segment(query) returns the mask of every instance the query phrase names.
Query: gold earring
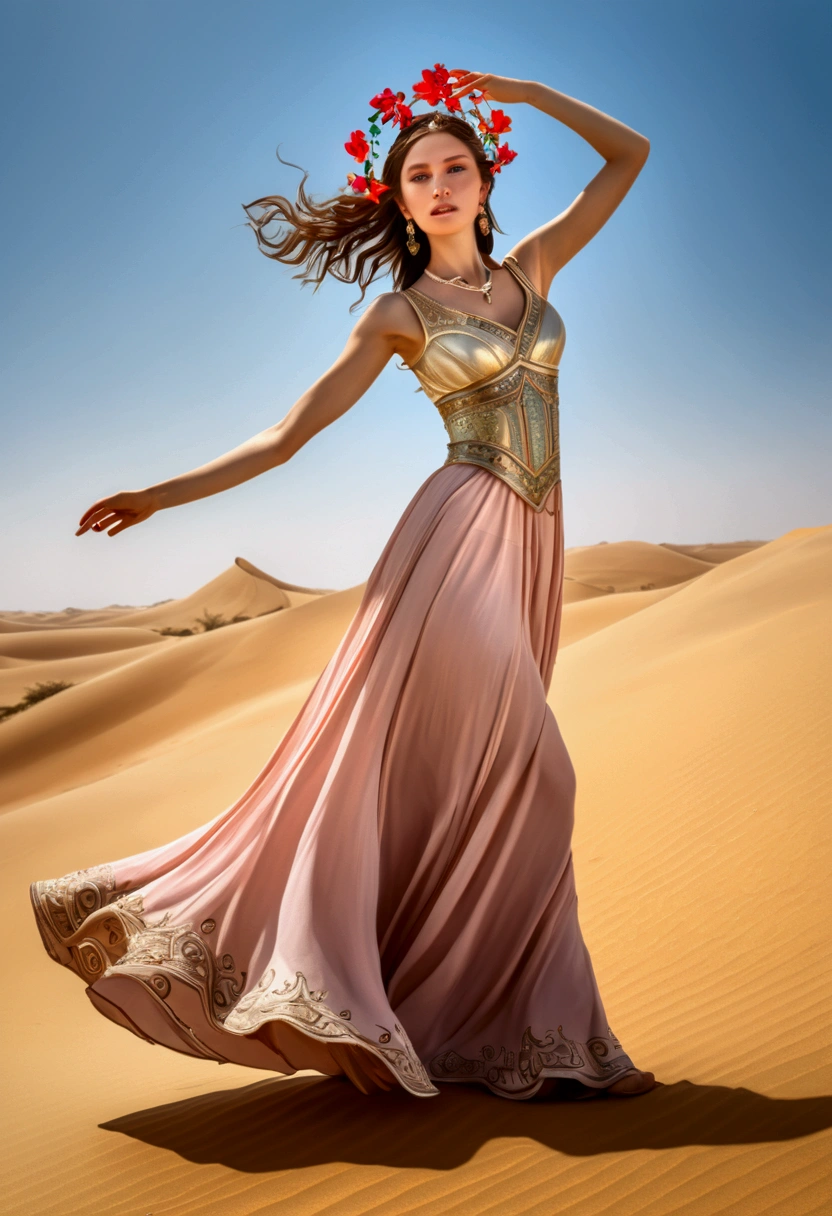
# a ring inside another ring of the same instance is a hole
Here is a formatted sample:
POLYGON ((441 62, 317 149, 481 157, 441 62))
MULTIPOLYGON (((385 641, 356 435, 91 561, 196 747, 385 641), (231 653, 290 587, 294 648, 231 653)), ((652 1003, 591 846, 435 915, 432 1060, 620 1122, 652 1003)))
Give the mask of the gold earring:
POLYGON ((407 247, 410 254, 414 256, 417 254, 420 248, 420 244, 415 238, 415 228, 412 218, 407 220, 406 228, 407 236, 407 247))
POLYGON ((483 236, 487 236, 490 231, 490 226, 487 215, 484 210, 481 210, 478 218, 478 225, 483 236))

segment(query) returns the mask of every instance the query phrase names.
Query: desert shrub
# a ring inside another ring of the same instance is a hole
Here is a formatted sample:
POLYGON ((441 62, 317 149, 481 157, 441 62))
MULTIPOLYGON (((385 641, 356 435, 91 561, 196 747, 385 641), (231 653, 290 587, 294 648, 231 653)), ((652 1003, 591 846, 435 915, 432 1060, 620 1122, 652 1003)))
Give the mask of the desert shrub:
MULTIPOLYGON (((189 628, 179 629, 171 627, 157 628, 153 630, 163 636, 191 636, 200 632, 207 632, 233 624, 252 619, 247 615, 239 613, 227 620, 221 613, 213 613, 206 609, 201 617, 195 618, 195 624, 202 627, 193 629, 189 628)), ((280 611, 279 608, 268 611, 280 611)))
POLYGON ((223 617, 221 613, 213 613, 206 609, 201 617, 196 618, 197 623, 202 625, 204 631, 207 632, 224 626, 231 623, 223 617))
POLYGON ((47 682, 38 682, 33 686, 27 687, 21 700, 14 705, 8 706, 0 706, 0 722, 8 718, 57 693, 73 686, 72 682, 58 681, 49 681, 47 682))

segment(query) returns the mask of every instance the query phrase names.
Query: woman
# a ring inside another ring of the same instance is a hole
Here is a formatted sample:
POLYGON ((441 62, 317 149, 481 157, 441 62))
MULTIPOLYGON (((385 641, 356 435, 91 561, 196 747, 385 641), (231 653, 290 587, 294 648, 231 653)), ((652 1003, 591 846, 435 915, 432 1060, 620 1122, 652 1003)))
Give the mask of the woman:
POLYGON ((376 297, 356 325, 341 356, 276 425, 201 468, 152 487, 99 499, 83 516, 78 531, 121 533, 160 510, 212 495, 282 464, 359 399, 394 355, 403 359, 440 410, 450 435, 448 460, 419 487, 386 544, 348 631, 277 750, 238 801, 214 820, 170 844, 31 887, 39 927, 50 955, 82 977, 96 1009, 148 1040, 191 1055, 286 1073, 305 1068, 348 1078, 365 1094, 400 1086, 417 1096, 435 1096, 441 1082, 478 1082, 504 1098, 644 1094, 656 1084, 653 1074, 637 1069, 609 1028, 579 924, 571 852, 575 775, 546 695, 555 660, 562 608, 563 530, 557 423, 557 369, 564 340, 563 323, 545 297, 556 274, 600 229, 633 184, 648 155, 649 141, 625 125, 542 84, 477 73, 461 73, 442 93, 449 111, 478 90, 488 101, 531 104, 578 132, 606 163, 567 210, 520 241, 501 264, 491 257, 495 163, 466 119, 438 110, 405 121, 387 157, 380 185, 315 204, 300 189, 296 206, 277 195, 247 207, 262 250, 320 282, 326 272, 365 288, 381 269, 391 268, 397 290, 376 297), (264 228, 277 217, 288 231, 271 241, 264 228))

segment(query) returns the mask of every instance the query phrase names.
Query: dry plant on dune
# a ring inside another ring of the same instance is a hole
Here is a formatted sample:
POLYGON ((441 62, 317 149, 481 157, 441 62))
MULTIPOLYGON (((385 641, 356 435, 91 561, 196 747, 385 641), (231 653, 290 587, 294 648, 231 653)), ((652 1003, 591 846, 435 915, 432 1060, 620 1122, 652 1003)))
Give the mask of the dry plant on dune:
POLYGON ((58 681, 51 681, 47 682, 38 682, 34 686, 26 688, 23 696, 20 701, 13 705, 7 706, 0 706, 0 722, 4 721, 10 717, 57 693, 73 686, 72 682, 58 681))

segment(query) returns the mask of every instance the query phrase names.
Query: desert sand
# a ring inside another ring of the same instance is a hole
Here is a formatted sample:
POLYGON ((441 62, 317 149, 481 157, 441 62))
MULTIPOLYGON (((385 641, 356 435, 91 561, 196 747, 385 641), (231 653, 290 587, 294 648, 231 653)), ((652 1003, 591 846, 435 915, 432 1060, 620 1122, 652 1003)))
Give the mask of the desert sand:
POLYGON ((348 1083, 309 1072, 287 1077, 188 1058, 139 1041, 92 1011, 78 978, 48 960, 30 912, 28 883, 154 847, 207 821, 235 800, 276 746, 350 622, 364 588, 331 592, 286 584, 240 559, 187 598, 143 607, 0 613, 0 704, 14 704, 35 683, 62 680, 73 686, 0 723, 0 843, 6 996, 3 1002, 3 1212, 61 1216, 341 1216, 409 1214, 493 1214, 802 1216, 832 1210, 832 982, 830 934, 832 847, 832 527, 802 528, 770 541, 680 545, 627 541, 568 550, 561 641, 549 697, 579 777, 574 852, 581 924, 611 1024, 634 1061, 665 1084, 643 1097, 573 1104, 509 1102, 472 1087, 446 1085, 438 1098, 421 1102, 400 1091, 367 1099, 348 1083), (160 631, 194 628, 196 617, 251 618, 181 637, 160 631))

